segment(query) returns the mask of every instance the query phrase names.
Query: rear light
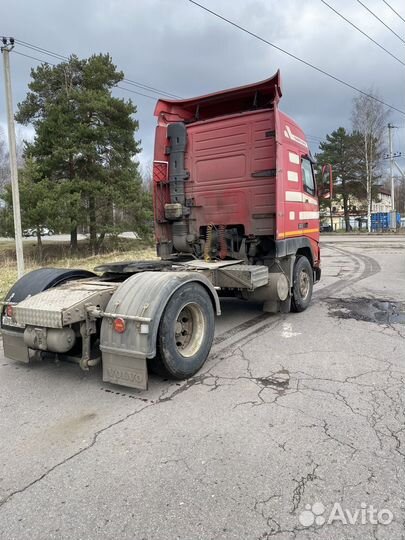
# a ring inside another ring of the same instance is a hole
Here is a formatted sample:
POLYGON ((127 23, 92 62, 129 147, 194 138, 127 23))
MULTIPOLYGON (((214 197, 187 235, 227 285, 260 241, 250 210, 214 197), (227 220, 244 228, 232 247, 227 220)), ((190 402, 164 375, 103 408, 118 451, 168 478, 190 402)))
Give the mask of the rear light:
POLYGON ((113 326, 114 330, 118 333, 123 333, 125 330, 125 326, 126 328, 125 322, 123 318, 115 318, 113 322, 113 326))
POLYGON ((5 311, 7 316, 11 318, 13 317, 13 306, 10 304, 8 304, 5 311))

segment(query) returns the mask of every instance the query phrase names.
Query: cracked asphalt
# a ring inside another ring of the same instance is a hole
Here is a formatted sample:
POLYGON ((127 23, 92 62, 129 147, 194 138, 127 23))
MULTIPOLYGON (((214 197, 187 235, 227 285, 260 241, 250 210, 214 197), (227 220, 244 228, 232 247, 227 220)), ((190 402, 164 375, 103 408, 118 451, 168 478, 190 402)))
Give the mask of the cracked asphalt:
POLYGON ((265 315, 256 307, 233 300, 224 301, 213 350, 203 369, 189 381, 174 382, 151 376, 149 391, 139 392, 102 383, 100 369, 84 374, 75 364, 44 362, 25 366, 0 357, 0 538, 5 539, 215 539, 405 539, 405 426, 404 421, 405 327, 403 319, 405 300, 405 237, 326 237, 322 239, 323 280, 314 287, 314 299, 309 309, 302 314, 265 315), (385 525, 386 512, 377 519, 364 514, 371 505, 379 511, 390 510, 393 519, 385 525), (330 519, 337 502, 341 509, 340 519, 330 519))

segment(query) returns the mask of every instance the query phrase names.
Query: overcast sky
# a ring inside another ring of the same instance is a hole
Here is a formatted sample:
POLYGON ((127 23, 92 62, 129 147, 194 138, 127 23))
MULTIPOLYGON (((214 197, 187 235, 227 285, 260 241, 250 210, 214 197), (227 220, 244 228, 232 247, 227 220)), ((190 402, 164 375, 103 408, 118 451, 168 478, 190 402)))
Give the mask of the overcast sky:
MULTIPOLYGON (((81 58, 100 52, 109 52, 119 69, 123 70, 127 78, 185 97, 199 95, 268 78, 281 68, 283 96, 280 107, 300 124, 309 137, 313 151, 317 150, 317 141, 339 126, 350 128, 351 105, 355 92, 310 69, 282 53, 203 11, 186 0, 35 0, 14 0, 1 12, 0 35, 10 36, 67 56, 74 52, 81 58)), ((198 0, 203 4, 279 46, 364 90, 372 88, 388 103, 405 111, 404 75, 405 67, 385 53, 341 19, 318 0, 198 0)), ((327 0, 330 4, 396 56, 405 61, 405 45, 355 0, 327 0)), ((153 113, 157 93, 149 92, 153 99, 117 90, 116 95, 132 99, 137 105, 143 151, 139 161, 146 163, 152 158, 155 120, 153 113)), ((31 69, 38 61, 12 54, 14 107, 25 97, 31 69)), ((396 32, 405 38, 405 24, 380 0, 362 0, 365 4, 396 32)), ((403 151, 404 129, 397 129, 394 138, 394 151, 403 151)), ((53 62, 53 58, 17 45, 16 51, 53 62)), ((5 129, 4 81, 0 88, 0 123, 5 129)), ((397 126, 405 126, 405 116, 393 111, 389 119, 397 126)), ((391 5, 405 18, 405 6, 398 0, 389 0, 391 5)))

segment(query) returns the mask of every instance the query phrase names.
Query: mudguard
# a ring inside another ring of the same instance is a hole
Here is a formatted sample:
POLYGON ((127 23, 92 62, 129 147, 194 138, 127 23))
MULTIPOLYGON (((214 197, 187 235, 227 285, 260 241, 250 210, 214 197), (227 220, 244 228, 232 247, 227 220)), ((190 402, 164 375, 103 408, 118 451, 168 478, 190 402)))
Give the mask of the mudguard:
POLYGON ((28 295, 33 296, 43 291, 57 286, 67 281, 87 278, 96 276, 96 274, 87 270, 63 268, 42 268, 31 271, 21 277, 11 288, 5 296, 5 301, 17 303, 25 299, 28 295))
POLYGON ((156 344, 159 325, 162 315, 167 304, 174 292, 186 283, 192 282, 201 283, 208 291, 213 303, 214 310, 220 316, 220 305, 217 293, 210 281, 200 272, 145 272, 133 275, 121 284, 110 299, 102 321, 100 337, 100 348, 102 352, 103 374, 103 381, 135 388, 146 389, 148 381, 146 359, 156 356, 156 344), (125 330, 121 333, 114 330, 113 322, 115 318, 122 318, 125 322, 125 330))

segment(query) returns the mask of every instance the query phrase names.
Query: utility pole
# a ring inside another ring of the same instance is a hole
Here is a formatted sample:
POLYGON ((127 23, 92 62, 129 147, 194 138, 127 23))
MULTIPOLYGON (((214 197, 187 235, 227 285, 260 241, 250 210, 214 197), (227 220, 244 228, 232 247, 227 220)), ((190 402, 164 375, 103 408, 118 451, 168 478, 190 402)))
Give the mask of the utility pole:
POLYGON ((18 278, 24 274, 24 267, 23 248, 21 224, 20 204, 18 182, 18 175, 15 132, 13 108, 10 69, 10 60, 9 56, 10 52, 14 47, 14 38, 8 38, 2 37, 2 42, 1 51, 3 55, 4 76, 8 126, 9 153, 12 194, 16 253, 18 278))
POLYGON ((388 122, 388 127, 389 149, 390 169, 391 191, 391 210, 395 212, 395 193, 394 176, 393 169, 394 161, 394 157, 392 145, 392 133, 391 131, 396 127, 389 123, 388 122))

